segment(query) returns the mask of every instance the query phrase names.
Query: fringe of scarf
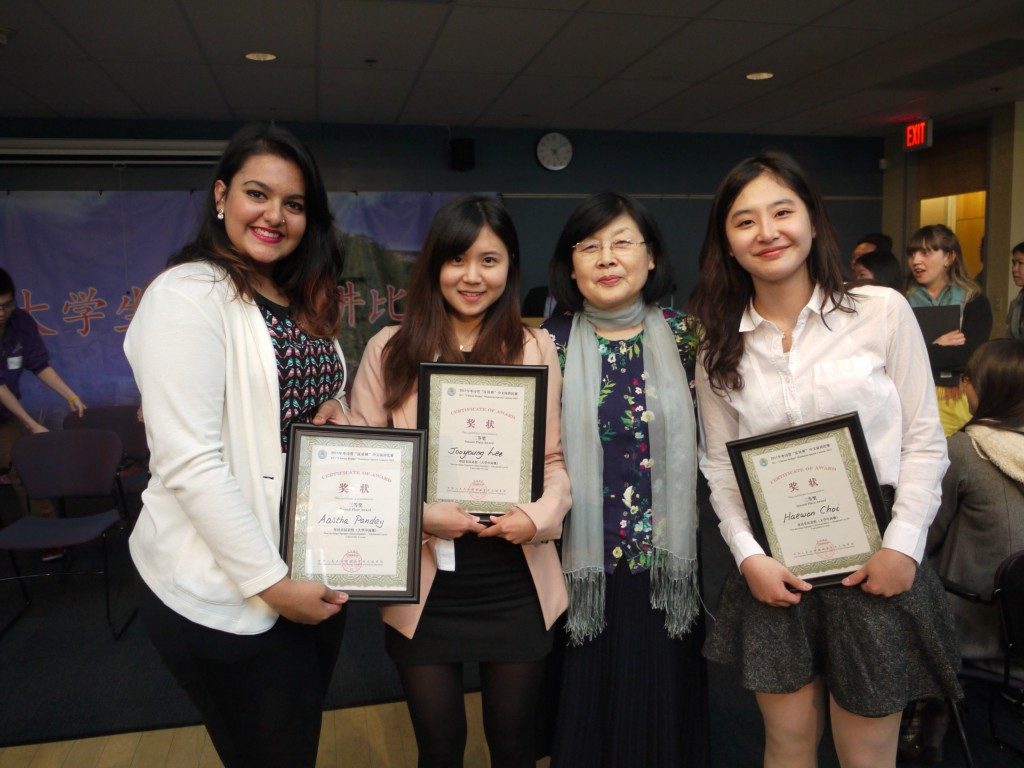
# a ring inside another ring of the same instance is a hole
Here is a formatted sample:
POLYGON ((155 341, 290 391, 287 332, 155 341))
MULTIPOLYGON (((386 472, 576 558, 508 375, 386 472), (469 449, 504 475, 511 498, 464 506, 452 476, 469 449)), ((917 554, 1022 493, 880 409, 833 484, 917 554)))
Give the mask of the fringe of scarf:
MULTIPOLYGON (((650 576, 651 584, 650 599, 651 609, 666 611, 665 627, 669 638, 679 639, 690 631, 699 614, 700 600, 696 560, 685 560, 662 550, 655 550, 650 576)), ((569 606, 566 628, 571 644, 578 646, 597 637, 606 628, 605 605, 606 578, 603 568, 584 568, 564 574, 569 595, 569 606)))

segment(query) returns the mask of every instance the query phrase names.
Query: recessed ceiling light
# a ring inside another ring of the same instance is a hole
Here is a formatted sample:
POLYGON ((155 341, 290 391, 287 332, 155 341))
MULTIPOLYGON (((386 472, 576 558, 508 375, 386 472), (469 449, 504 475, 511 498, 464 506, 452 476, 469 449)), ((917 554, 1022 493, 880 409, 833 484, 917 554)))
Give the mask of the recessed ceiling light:
POLYGON ((745 75, 746 79, 754 81, 768 80, 774 77, 774 73, 767 71, 759 71, 757 72, 752 72, 745 75))
POLYGON ((268 52, 250 52, 245 54, 245 58, 252 61, 265 62, 276 60, 277 56, 276 54, 268 52))

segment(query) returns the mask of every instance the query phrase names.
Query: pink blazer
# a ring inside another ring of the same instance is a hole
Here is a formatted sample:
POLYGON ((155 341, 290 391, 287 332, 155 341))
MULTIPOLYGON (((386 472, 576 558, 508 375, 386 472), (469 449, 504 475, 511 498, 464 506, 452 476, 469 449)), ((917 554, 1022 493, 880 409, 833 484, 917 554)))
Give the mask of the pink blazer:
MULTIPOLYGON (((524 328, 524 345, 523 364, 532 365, 545 364, 548 368, 547 414, 543 496, 535 502, 519 505, 536 525, 537 533, 534 540, 523 546, 526 561, 532 576, 547 628, 567 609, 568 598, 560 563, 553 540, 560 538, 563 518, 571 507, 570 484, 564 465, 560 436, 560 412, 561 374, 553 341, 545 332, 524 328)), ((396 325, 379 331, 368 343, 364 351, 351 392, 351 408, 372 426, 392 426, 396 428, 415 428, 417 420, 417 397, 415 393, 389 413, 383 406, 385 388, 382 381, 381 358, 384 347, 397 330, 396 325)), ((430 535, 425 534, 421 555, 420 603, 386 606, 381 609, 383 621, 407 637, 413 637, 437 571, 430 535)))

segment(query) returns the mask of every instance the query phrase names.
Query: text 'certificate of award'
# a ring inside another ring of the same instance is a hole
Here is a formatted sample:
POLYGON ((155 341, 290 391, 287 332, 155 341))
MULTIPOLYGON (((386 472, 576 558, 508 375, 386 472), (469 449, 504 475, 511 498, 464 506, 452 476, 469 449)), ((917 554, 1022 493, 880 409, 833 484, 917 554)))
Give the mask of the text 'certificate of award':
POLYGON ((414 601, 418 598, 419 548, 422 508, 421 459, 423 434, 418 430, 385 430, 351 427, 293 425, 289 448, 286 493, 285 551, 292 578, 318 581, 349 594, 350 599, 395 602, 414 601))
POLYGON ((487 366, 426 363, 420 365, 419 425, 427 431, 426 501, 430 502, 449 501, 457 503, 470 513, 483 515, 504 514, 510 507, 535 500, 542 493, 546 406, 547 367, 543 366, 487 366))
POLYGON ((834 584, 866 562, 881 546, 881 532, 889 520, 860 424, 859 417, 854 413, 764 435, 731 442, 727 445, 754 534, 766 551, 798 576, 818 585, 834 584))

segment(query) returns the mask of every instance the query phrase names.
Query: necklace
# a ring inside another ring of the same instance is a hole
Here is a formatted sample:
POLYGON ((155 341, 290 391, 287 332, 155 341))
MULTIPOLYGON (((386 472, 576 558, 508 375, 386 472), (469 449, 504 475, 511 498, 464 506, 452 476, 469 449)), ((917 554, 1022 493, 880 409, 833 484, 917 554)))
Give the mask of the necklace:
POLYGON ((474 345, 479 336, 480 329, 479 326, 474 327, 465 338, 460 338, 458 333, 456 331, 456 336, 459 352, 468 352, 472 351, 474 345))

